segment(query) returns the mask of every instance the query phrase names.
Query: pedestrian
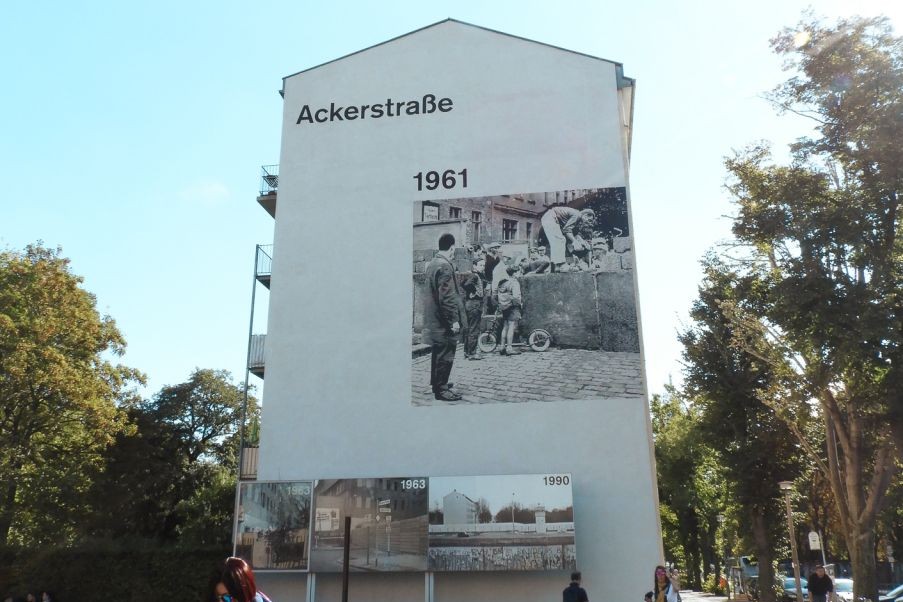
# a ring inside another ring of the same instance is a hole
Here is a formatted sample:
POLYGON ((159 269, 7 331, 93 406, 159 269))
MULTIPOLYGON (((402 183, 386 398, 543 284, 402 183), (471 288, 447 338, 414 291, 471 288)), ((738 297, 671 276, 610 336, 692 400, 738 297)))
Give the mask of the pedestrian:
POLYGON ((465 297, 464 302, 468 325, 465 338, 465 358, 469 360, 482 360, 483 358, 477 346, 481 323, 484 304, 484 295, 485 287, 483 279, 484 259, 475 259, 472 264, 472 270, 462 285, 465 297))
POLYGON ((524 273, 531 273, 540 274, 547 273, 549 269, 551 261, 545 254, 545 247, 539 247, 537 248, 531 248, 529 252, 529 258, 524 269, 524 273))
POLYGON ((677 580, 676 570, 669 576, 667 569, 663 566, 659 565, 655 567, 654 578, 654 602, 681 602, 677 580))
POLYGON ((562 602, 589 602, 587 594, 584 588, 581 587, 582 577, 581 572, 577 571, 571 573, 570 577, 571 581, 568 587, 563 590, 562 602))
POLYGON ((468 323, 460 288, 451 259, 454 252, 455 237, 451 234, 446 232, 439 238, 437 255, 428 265, 426 271, 427 293, 423 298, 423 319, 422 342, 431 345, 431 374, 430 383, 435 399, 447 401, 458 401, 462 396, 452 391, 448 381, 452 371, 458 341, 457 337, 462 330, 467 331, 468 323))
POLYGON ((514 349, 513 344, 519 321, 522 317, 521 309, 523 305, 520 283, 514 276, 515 268, 507 268, 506 276, 499 284, 497 293, 499 306, 502 312, 504 322, 500 342, 503 346, 500 354, 505 355, 519 355, 521 352, 514 349))
POLYGON ((569 243, 573 250, 581 252, 585 251, 587 243, 574 231, 583 224, 590 225, 595 222, 595 212, 590 209, 579 210, 565 206, 555 206, 548 209, 541 219, 542 226, 549 243, 551 263, 554 271, 571 271, 565 267, 567 247, 569 243))
POLYGON ((825 567, 821 564, 817 564, 814 573, 809 576, 807 589, 810 597, 810 602, 826 602, 828 595, 834 591, 834 587, 833 582, 830 576, 826 574, 825 567))
POLYGON ((493 273, 496 267, 501 261, 502 253, 501 248, 501 244, 496 242, 489 244, 485 258, 484 273, 484 280, 491 283, 493 279, 493 273))
POLYGON ((225 560, 221 568, 214 575, 211 580, 211 592, 208 598, 208 602, 272 602, 264 593, 257 588, 252 568, 242 558, 230 557, 225 560))

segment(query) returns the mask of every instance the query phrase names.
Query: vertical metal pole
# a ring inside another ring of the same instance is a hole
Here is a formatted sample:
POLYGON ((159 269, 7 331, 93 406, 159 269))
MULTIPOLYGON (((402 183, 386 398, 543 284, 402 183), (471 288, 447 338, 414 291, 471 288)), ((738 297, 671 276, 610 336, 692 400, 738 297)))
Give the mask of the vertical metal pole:
POLYGON ((348 602, 348 597, 349 570, 351 535, 351 517, 346 515, 344 525, 344 543, 343 560, 342 583, 342 602, 348 602))
POLYGON ((252 290, 251 309, 249 322, 248 341, 245 366, 245 380, 244 384, 242 416, 240 428, 239 478, 240 479, 244 453, 245 431, 245 424, 247 420, 249 393, 250 364, 253 332, 254 316, 255 310, 257 283, 257 276, 259 265, 260 245, 255 245, 254 271, 252 277, 252 290))
POLYGON ((424 602, 433 602, 434 594, 434 573, 428 570, 424 575, 425 577, 424 602))
POLYGON ((307 577, 307 581, 306 602, 315 602, 316 594, 316 573, 308 573, 307 577))
POLYGON ((797 599, 799 601, 803 600, 798 554, 792 518, 792 510, 789 490, 785 490, 784 493, 786 508, 788 531, 790 539, 795 582, 797 599))
POLYGON ((244 463, 245 422, 247 418, 248 398, 248 382, 250 374, 249 368, 251 352, 251 341, 253 330, 257 278, 259 252, 258 254, 259 245, 255 245, 254 270, 252 276, 252 293, 248 340, 245 366, 246 370, 243 391, 243 402, 241 416, 241 422, 239 426, 239 439, 238 462, 233 523, 233 555, 236 551, 237 541, 242 470, 244 463))
POLYGON ((822 560, 822 564, 823 566, 827 564, 826 559, 826 555, 825 551, 826 543, 824 538, 821 532, 819 531, 819 535, 822 560))

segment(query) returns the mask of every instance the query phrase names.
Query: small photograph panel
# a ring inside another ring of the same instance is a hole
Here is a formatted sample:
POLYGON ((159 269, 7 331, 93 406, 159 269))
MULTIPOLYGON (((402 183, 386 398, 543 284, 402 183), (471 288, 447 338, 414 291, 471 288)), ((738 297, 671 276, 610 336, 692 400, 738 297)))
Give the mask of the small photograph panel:
POLYGON ((412 405, 421 406, 616 398, 644 398, 633 270, 634 256, 629 221, 626 188, 618 187, 417 201, 413 204, 412 295, 412 405))
POLYGON ((320 480, 316 482, 314 496, 313 531, 310 570, 316 572, 341 572, 343 568, 346 516, 351 519, 350 531, 349 570, 353 572, 420 572, 426 570, 428 527, 428 480, 424 477, 402 477, 398 478, 375 478, 320 480))
POLYGON ((294 481, 290 482, 241 482, 234 555, 244 559, 257 571, 275 570, 284 571, 306 571, 308 567, 308 552, 311 509, 312 481, 294 481))
POLYGON ((573 505, 570 474, 561 473, 544 475, 508 475, 461 477, 435 477, 430 479, 429 545, 428 566, 430 571, 511 571, 576 570, 576 552, 573 505))

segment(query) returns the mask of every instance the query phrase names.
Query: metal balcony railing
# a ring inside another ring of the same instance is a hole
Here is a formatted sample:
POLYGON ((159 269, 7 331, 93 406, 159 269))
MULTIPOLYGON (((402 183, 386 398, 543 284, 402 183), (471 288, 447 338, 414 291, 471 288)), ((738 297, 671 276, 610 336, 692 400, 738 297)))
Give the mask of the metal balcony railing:
POLYGON ((256 446, 246 446, 242 448, 241 453, 240 479, 245 480, 253 480, 257 478, 259 452, 259 448, 256 446))
POLYGON ((256 249, 255 272, 255 276, 259 282, 268 288, 272 272, 272 266, 273 244, 268 245, 257 245, 256 249))
POLYGON ((261 167, 261 174, 260 195, 263 196, 277 193, 278 188, 279 174, 279 164, 274 165, 266 165, 261 167))
POLYGON ((261 378, 264 378, 265 364, 265 346, 266 334, 251 335, 250 344, 249 363, 248 368, 251 373, 261 378))

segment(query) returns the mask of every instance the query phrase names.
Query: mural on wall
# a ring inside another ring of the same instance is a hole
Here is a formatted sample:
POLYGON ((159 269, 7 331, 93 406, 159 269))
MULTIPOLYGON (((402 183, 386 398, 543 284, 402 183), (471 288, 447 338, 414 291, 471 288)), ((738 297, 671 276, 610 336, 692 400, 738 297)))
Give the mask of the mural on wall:
POLYGON ((571 477, 568 473, 543 475, 507 475, 464 477, 436 477, 430 479, 429 571, 575 570, 576 552, 571 477))
POLYGON ((565 472, 556 474, 338 479, 284 482, 241 482, 234 554, 247 560, 257 571, 282 571, 343 572, 346 520, 350 518, 349 572, 496 571, 572 570, 577 565, 571 475, 565 472))
POLYGON ((425 405, 642 397, 643 389, 633 272, 633 253, 625 188, 620 187, 423 201, 413 203, 413 230, 412 404, 425 405))
POLYGON ((240 485, 238 510, 233 554, 244 559, 256 570, 306 570, 308 566, 307 548, 309 537, 312 481, 296 481, 292 482, 245 482, 240 485))
POLYGON ((342 572, 345 541, 345 518, 351 517, 349 568, 352 572, 426 571, 427 537, 427 493, 428 479, 424 477, 404 477, 400 478, 377 478, 318 480, 315 487, 314 522, 311 555, 311 572, 342 572))

